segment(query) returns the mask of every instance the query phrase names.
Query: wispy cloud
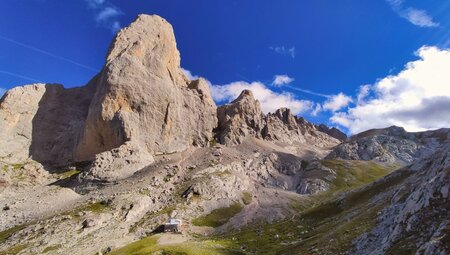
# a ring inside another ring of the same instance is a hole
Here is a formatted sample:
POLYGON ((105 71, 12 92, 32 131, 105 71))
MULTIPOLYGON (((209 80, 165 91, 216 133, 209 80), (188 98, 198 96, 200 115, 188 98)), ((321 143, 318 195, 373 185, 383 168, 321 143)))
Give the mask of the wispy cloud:
POLYGON ((124 14, 121 9, 106 0, 85 0, 87 3, 89 8, 93 9, 95 12, 95 20, 98 26, 104 27, 110 29, 114 33, 121 29, 121 25, 117 18, 124 14))
POLYGON ((435 22, 431 16, 424 10, 414 8, 405 6, 405 1, 403 0, 386 0, 390 5, 393 10, 401 17, 407 20, 411 23, 417 26, 422 27, 435 27, 439 26, 439 23, 435 22))
POLYGON ((39 48, 20 42, 10 38, 6 37, 0 35, 0 39, 22 47, 39 53, 49 56, 54 58, 83 68, 89 70, 97 72, 99 71, 96 69, 67 58, 60 56, 39 48))
POLYGON ((288 85, 285 85, 284 88, 288 88, 292 90, 299 91, 297 92, 302 92, 307 94, 320 97, 329 98, 333 96, 334 95, 329 95, 312 91, 311 90, 303 89, 288 85))
POLYGON ((289 56, 294 59, 296 56, 296 48, 294 47, 276 46, 272 46, 274 47, 269 47, 271 50, 278 54, 283 55, 289 56))
POLYGON ((3 70, 0 70, 0 73, 3 74, 11 76, 25 80, 26 80, 34 82, 39 82, 37 83, 42 82, 37 79, 33 78, 23 75, 7 71, 3 70))
POLYGON ((276 86, 280 86, 292 83, 294 80, 294 78, 290 77, 287 75, 275 75, 273 80, 272 85, 276 86))
POLYGON ((323 109, 322 110, 322 105, 320 103, 316 103, 315 107, 314 108, 311 112, 312 117, 313 116, 317 116, 319 112, 320 113, 323 109))
POLYGON ((86 0, 86 1, 91 8, 96 8, 100 7, 104 4, 105 0, 86 0))

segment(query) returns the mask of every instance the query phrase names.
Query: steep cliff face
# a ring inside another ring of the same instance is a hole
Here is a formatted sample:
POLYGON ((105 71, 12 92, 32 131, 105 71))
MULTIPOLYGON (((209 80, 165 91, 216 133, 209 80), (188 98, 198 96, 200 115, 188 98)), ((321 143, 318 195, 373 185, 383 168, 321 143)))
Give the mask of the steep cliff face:
POLYGON ((142 148, 152 153, 167 153, 184 150, 190 146, 205 146, 212 137, 212 131, 216 124, 216 107, 210 95, 208 86, 204 80, 190 82, 180 70, 180 57, 171 25, 163 19, 157 16, 142 15, 128 27, 119 32, 111 46, 107 58, 105 67, 100 76, 95 95, 90 106, 82 140, 78 147, 76 154, 78 160, 92 159, 94 155, 118 147, 128 141, 139 144, 142 148))
MULTIPOLYGON (((182 72, 180 66, 180 58, 171 24, 157 16, 141 15, 128 27, 119 32, 109 50, 104 69, 87 86, 65 90, 62 85, 38 84, 15 88, 7 92, 1 101, 0 110, 0 156, 7 162, 15 163, 24 161, 30 158, 46 165, 55 166, 71 164, 76 161, 95 160, 97 154, 105 152, 121 147, 119 151, 140 152, 148 159, 150 154, 167 153, 183 150, 191 146, 205 146, 212 138, 212 130, 217 126, 216 107, 211 97, 207 81, 203 79, 189 81, 182 72)), ((111 156, 118 153, 104 154, 111 156)), ((152 160, 144 160, 147 164, 152 160)))

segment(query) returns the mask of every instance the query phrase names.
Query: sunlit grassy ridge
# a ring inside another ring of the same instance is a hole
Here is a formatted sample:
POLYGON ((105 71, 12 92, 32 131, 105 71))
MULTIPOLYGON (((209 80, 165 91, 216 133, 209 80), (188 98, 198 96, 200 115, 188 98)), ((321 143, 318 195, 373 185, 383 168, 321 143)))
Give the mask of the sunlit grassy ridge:
POLYGON ((232 245, 234 244, 228 242, 212 241, 202 241, 186 242, 181 244, 165 245, 158 245, 157 242, 158 236, 151 236, 138 241, 121 248, 108 254, 115 255, 146 255, 153 254, 176 255, 192 254, 193 255, 229 254, 231 255, 235 254, 244 254, 232 245))
POLYGON ((398 165, 391 165, 387 166, 371 161, 355 161, 333 160, 323 160, 322 163, 323 165, 336 171, 336 179, 332 183, 332 189, 328 192, 340 192, 349 190, 360 187, 367 184, 372 182, 388 174, 398 167, 398 165))
POLYGON ((193 220, 192 219, 192 224, 196 226, 218 227, 223 225, 228 222, 228 220, 241 211, 243 207, 240 203, 235 203, 231 205, 232 206, 216 209, 214 210, 210 213, 204 216, 199 217, 193 220))

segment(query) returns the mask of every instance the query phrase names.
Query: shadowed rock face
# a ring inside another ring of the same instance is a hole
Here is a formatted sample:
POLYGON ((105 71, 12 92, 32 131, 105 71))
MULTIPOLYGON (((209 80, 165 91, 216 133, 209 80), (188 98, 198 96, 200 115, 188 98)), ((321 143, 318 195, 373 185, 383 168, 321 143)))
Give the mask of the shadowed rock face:
POLYGON ((316 125, 316 129, 333 137, 341 141, 346 141, 347 139, 347 135, 338 129, 334 127, 331 128, 323 124, 319 124, 321 125, 316 125))
MULTIPOLYGON (((11 162, 21 162, 30 157, 43 164, 55 166, 77 161, 94 160, 97 154, 119 148, 123 153, 143 151, 142 155, 180 151, 192 146, 205 146, 212 139, 212 131, 217 125, 216 107, 210 95, 207 81, 203 80, 189 81, 182 72, 180 66, 180 58, 171 24, 157 16, 140 15, 130 26, 120 31, 110 47, 105 66, 100 73, 85 87, 64 90, 63 85, 38 84, 15 88, 7 92, 0 103, 0 158, 8 157, 11 162), (120 147, 126 143, 127 148, 120 147)), ((106 165, 115 165, 110 162, 106 165)))
POLYGON ((80 88, 64 89, 62 85, 48 84, 37 84, 14 88, 6 93, 0 104, 0 157, 7 162, 15 163, 26 161, 29 157, 46 165, 63 165, 73 160, 73 153, 79 140, 80 132, 84 125, 93 91, 92 83, 87 86, 80 88))

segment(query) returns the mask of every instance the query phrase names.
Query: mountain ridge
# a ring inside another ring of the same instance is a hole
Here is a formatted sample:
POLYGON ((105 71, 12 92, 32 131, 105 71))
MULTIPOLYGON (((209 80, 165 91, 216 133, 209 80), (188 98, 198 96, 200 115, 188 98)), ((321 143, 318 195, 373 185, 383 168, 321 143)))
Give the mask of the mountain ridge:
POLYGON ((313 124, 284 107, 265 115, 251 91, 244 90, 233 102, 217 107, 212 99, 208 83, 203 77, 190 82, 181 70, 179 55, 172 26, 160 16, 140 15, 135 21, 117 34, 110 46, 103 69, 84 87, 65 89, 62 85, 34 84, 8 90, 0 101, 0 202, 3 206, 0 222, 0 254, 147 254, 151 252, 183 252, 187 254, 247 254, 251 253, 276 254, 438 254, 448 254, 449 204, 450 129, 410 133, 399 127, 370 130, 348 137, 336 128, 313 124), (174 217, 184 220, 186 228, 179 241, 166 245, 174 236, 157 232, 168 219, 174 217))

